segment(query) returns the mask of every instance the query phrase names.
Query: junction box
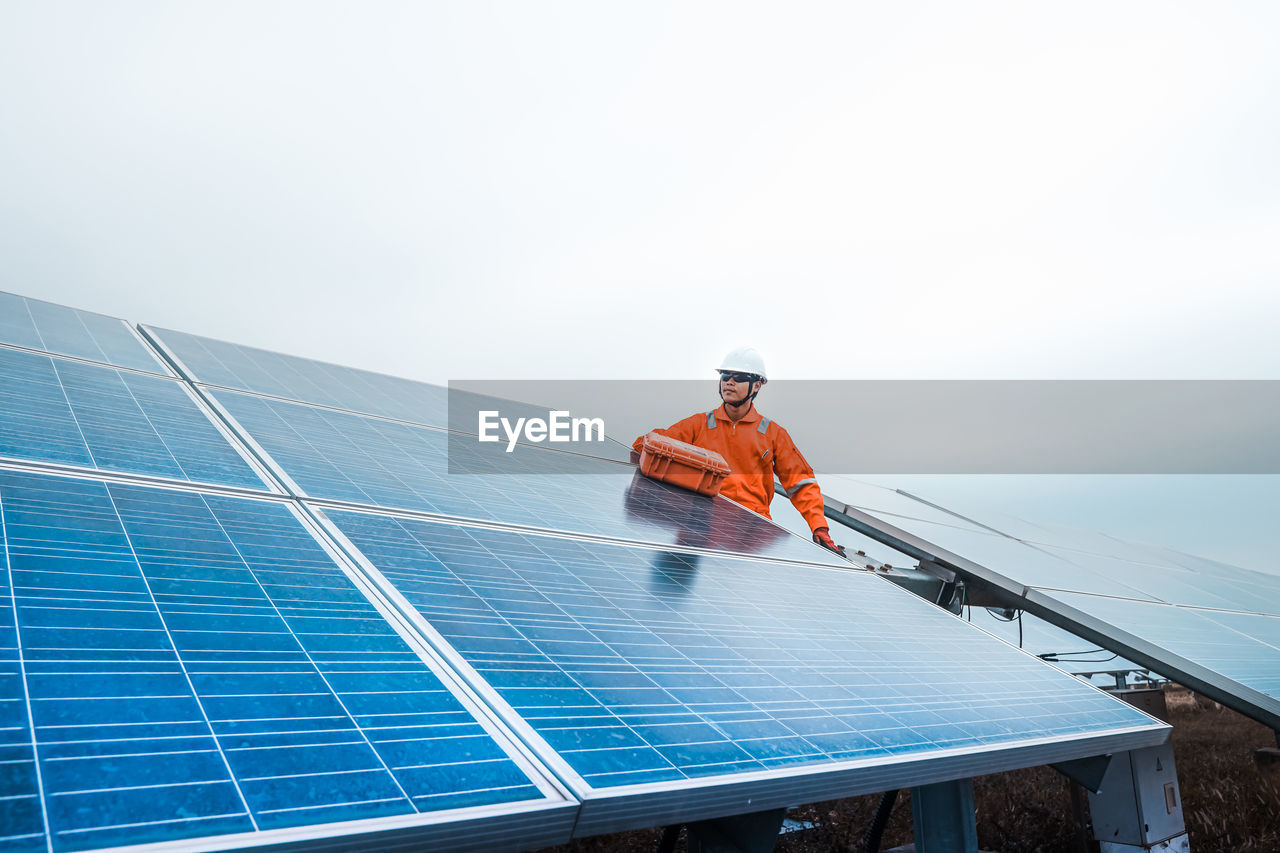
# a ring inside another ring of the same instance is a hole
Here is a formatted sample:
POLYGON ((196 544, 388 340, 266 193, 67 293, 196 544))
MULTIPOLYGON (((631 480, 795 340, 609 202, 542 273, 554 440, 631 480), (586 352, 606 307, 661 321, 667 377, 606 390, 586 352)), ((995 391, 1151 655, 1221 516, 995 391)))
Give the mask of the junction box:
MULTIPOLYGON (((1114 755, 1103 777, 1097 793, 1088 793, 1094 837, 1100 844, 1100 853, 1189 853, 1190 847, 1183 816, 1181 794, 1178 784, 1172 743, 1114 755)), ((1168 719, 1163 694, 1161 690, 1122 690, 1113 692, 1117 697, 1161 719, 1168 719)))

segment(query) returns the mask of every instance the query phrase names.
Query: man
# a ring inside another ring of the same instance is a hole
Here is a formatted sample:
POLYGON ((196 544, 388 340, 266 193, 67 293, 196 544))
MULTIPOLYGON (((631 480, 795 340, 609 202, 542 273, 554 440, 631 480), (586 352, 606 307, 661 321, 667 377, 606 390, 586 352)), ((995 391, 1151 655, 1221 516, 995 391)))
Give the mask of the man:
MULTIPOLYGON (((720 366, 719 394, 723 404, 713 411, 689 416, 666 429, 655 430, 660 434, 716 452, 723 456, 732 472, 721 487, 721 494, 767 517, 774 492, 775 473, 795 507, 805 517, 818 544, 843 555, 845 550, 833 542, 823 511, 823 499, 813 471, 784 428, 762 416, 754 406, 754 399, 768 379, 763 360, 755 348, 746 347, 732 350, 720 366)), ((637 454, 642 449, 643 435, 632 445, 637 454)))

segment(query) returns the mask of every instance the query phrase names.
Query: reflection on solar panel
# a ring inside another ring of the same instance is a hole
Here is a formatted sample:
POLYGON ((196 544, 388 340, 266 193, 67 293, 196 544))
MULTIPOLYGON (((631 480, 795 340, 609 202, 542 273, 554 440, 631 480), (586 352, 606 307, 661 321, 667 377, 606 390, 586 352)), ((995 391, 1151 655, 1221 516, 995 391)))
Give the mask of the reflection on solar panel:
MULTIPOLYGON (((552 469, 584 471, 580 474, 514 474, 468 475, 448 473, 450 448, 444 431, 225 391, 214 396, 249 436, 266 452, 299 495, 631 540, 744 552, 773 557, 844 565, 819 547, 787 533, 720 497, 712 501, 635 475, 633 466, 529 448, 520 459, 552 458, 552 469)), ((484 452, 505 456, 500 447, 471 441, 455 443, 451 452, 471 454, 456 463, 468 470, 484 470, 484 452)))
POLYGON ((201 410, 178 381, 0 347, 0 457, 54 463, 91 469, 260 489, 264 483, 201 410))
POLYGON ((1272 727, 1280 728, 1280 587, 1280 578, 1160 548, 1129 543, 1108 536, 1067 530, 994 513, 955 512, 936 503, 903 492, 897 495, 923 508, 915 517, 905 512, 893 515, 861 506, 877 502, 871 486, 850 499, 846 514, 861 531, 922 557, 929 557, 957 569, 974 583, 1001 592, 1008 601, 1158 673, 1185 684, 1272 727), (950 515, 953 525, 920 520, 931 512, 935 520, 950 515))
POLYGON ((122 320, 0 291, 0 344, 9 344, 154 373, 168 374, 159 361, 122 320))
POLYGON ((717 800, 798 802, 881 788, 908 756, 916 782, 929 775, 928 761, 956 762, 970 774, 997 770, 1019 751, 1022 765, 1052 760, 1043 756, 1075 737, 1153 743, 1162 740, 1150 718, 996 640, 870 574, 673 552, 328 509, 329 520, 469 667, 546 743, 541 753, 554 765, 559 758, 585 804, 578 831, 603 832, 715 807, 717 800), (632 802, 594 806, 615 790, 632 802), (726 776, 741 777, 726 791, 726 776))
POLYGON ((447 391, 442 387, 220 341, 170 330, 144 327, 145 332, 167 350, 194 380, 201 383, 421 424, 443 427, 447 425, 447 391))
MULTIPOLYGON (((0 471, 0 530, 5 548, 0 737, 7 771, 0 775, 0 845, 6 849, 77 850, 124 844, 256 833, 260 843, 287 836, 272 830, 380 818, 388 820, 328 828, 321 835, 366 833, 431 822, 440 811, 506 804, 516 813, 557 801, 547 783, 531 781, 531 764, 513 758, 391 626, 282 503, 0 471)), ((545 815, 551 844, 565 839, 569 819, 545 815)))

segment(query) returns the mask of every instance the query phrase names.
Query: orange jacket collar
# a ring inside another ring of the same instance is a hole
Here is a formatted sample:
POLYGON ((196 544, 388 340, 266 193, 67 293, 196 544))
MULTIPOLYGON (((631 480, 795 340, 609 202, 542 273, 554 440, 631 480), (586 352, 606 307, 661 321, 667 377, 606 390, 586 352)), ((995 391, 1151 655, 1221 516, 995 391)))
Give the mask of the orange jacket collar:
MULTIPOLYGON (((762 416, 753 403, 747 414, 737 421, 737 423, 755 423, 761 420, 762 416)), ((733 423, 726 410, 723 402, 715 411, 715 416, 718 421, 724 421, 728 423, 733 423)))

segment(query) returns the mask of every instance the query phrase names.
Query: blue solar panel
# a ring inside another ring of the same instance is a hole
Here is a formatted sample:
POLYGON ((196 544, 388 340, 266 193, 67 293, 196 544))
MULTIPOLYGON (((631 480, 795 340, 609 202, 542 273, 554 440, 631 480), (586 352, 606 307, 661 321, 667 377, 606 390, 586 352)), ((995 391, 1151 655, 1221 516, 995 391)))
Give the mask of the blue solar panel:
POLYGON ((443 427, 447 425, 447 392, 443 387, 225 342, 171 330, 147 328, 146 332, 171 352, 196 382, 417 423, 443 427))
POLYGON ((259 489, 265 488, 262 481, 177 381, 0 347, 0 457, 78 466, 92 469, 259 489))
POLYGON ((1075 576, 1068 576, 1056 584, 1057 588, 1144 600, 1155 600, 1172 604, 1280 614, 1280 578, 1275 578, 1268 594, 1257 594, 1232 585, 1229 581, 1180 568, 1160 567, 1094 554, 1089 554, 1046 546, 1039 546, 1045 551, 1080 567, 1080 571, 1107 578, 1109 585, 1097 585, 1088 590, 1075 576))
POLYGON ((865 482, 846 475, 821 475, 824 496, 877 514, 916 519, 959 528, 974 532, 994 532, 975 522, 944 511, 889 488, 865 482))
MULTIPOLYGON (((146 333, 169 352, 189 378, 199 383, 410 423, 475 432, 474 414, 480 401, 492 399, 468 395, 450 422, 449 391, 439 386, 257 349, 173 331, 147 328, 146 333)), ((631 449, 611 439, 573 448, 603 458, 627 462, 631 449)), ((510 401, 496 401, 509 415, 547 416, 547 409, 510 401)))
POLYGON ((153 373, 167 374, 167 370, 122 320, 0 291, 0 342, 153 373))
MULTIPOLYGON (((0 347, 0 456, 23 460, 197 483, 181 491, 0 469, 0 539, 5 555, 0 627, 0 767, 0 846, 54 851, 191 840, 202 846, 291 844, 303 838, 342 847, 354 832, 367 847, 406 828, 436 832, 394 838, 427 847, 459 841, 448 827, 481 826, 474 845, 541 846, 614 828, 740 812, 1160 743, 1168 728, 972 628, 723 499, 711 500, 645 479, 626 464, 527 447, 514 466, 500 446, 448 442, 446 392, 442 388, 168 331, 145 330, 190 379, 201 383, 297 497, 233 498, 225 487, 265 487, 181 382, 0 347), (329 526, 402 613, 392 616, 364 594, 370 581, 344 569, 302 521, 311 512, 330 512, 342 530, 329 526), (457 672, 446 674, 400 622, 407 617, 457 672), (529 748, 587 800, 580 808, 537 764, 529 748), (481 709, 458 677, 491 705, 481 709), (469 526, 467 518, 521 530, 469 526)), ((0 321, 0 343, 163 373, 145 347, 120 322, 15 297, 25 312, 0 321)))
POLYGON ((1010 575, 1024 585, 1054 589, 1070 589, 1092 593, 1123 596, 1138 599, 1155 600, 1136 588, 1071 560, 1063 553, 1055 553, 999 534, 978 532, 929 522, 884 515, 885 520, 910 531, 934 544, 955 554, 1010 575))
POLYGON ((1068 739, 1101 732, 1152 730, 1152 719, 994 639, 886 581, 864 573, 690 554, 328 509, 328 518, 446 642, 578 776, 582 794, 648 783, 670 786, 758 771, 810 769, 862 761, 869 766, 960 751, 987 755, 1020 742, 1068 739))
POLYGON ((1241 684, 1273 697, 1280 697, 1280 618, 1198 608, 1178 607, 1165 604, 1055 591, 1051 597, 1083 612, 1103 619, 1121 630, 1138 635, 1167 649, 1172 653, 1216 671, 1241 684))
MULTIPOLYGON (((1037 573, 1024 561, 991 559, 1018 581, 1034 586, 1186 605, 1280 615, 1280 577, 1274 576, 1160 547, 1129 542, 1105 534, 1028 521, 1000 513, 965 511, 963 525, 971 518, 1004 536, 1077 567, 1065 571, 1037 573)), ((927 536, 951 537, 956 544, 962 538, 930 527, 927 536)), ((973 549, 955 551, 982 562, 973 549)), ((911 528, 925 530, 912 521, 911 528)))
POLYGON ((632 466, 549 451, 529 450, 520 458, 550 457, 554 468, 583 471, 578 474, 448 474, 449 452, 470 454, 460 465, 466 470, 484 470, 486 452, 502 458, 500 446, 458 441, 451 449, 444 431, 231 392, 220 392, 214 396, 306 496, 640 541, 743 552, 778 558, 847 565, 824 550, 719 497, 712 500, 638 476, 632 466))
POLYGON ((1103 534, 1027 521, 1000 513, 976 513, 965 510, 992 533, 985 535, 877 512, 890 523, 898 523, 938 545, 1008 575, 1012 579, 1030 586, 1190 606, 1280 615, 1280 577, 1185 554, 1170 549, 1134 543, 1103 534))
MULTIPOLYGON (((1230 604, 1229 609, 1280 615, 1280 577, 1174 551, 1169 551, 1170 558, 1192 572, 1194 585, 1200 589, 1211 588, 1214 594, 1230 604)), ((1205 601, 1199 603, 1209 606, 1205 601)))
MULTIPOLYGON (((268 833, 260 842, 282 839, 276 830, 359 819, 413 816, 493 804, 545 805, 550 799, 378 612, 283 504, 12 472, 0 472, 0 530, 5 548, 4 622, 0 624, 1 751, 7 770, 0 774, 0 848, 72 850, 238 833, 268 833)), ((375 831, 378 823, 331 832, 375 831)))
POLYGON ((1029 522, 1006 515, 967 512, 958 526, 872 511, 864 531, 900 543, 905 535, 915 549, 981 578, 983 584, 1000 588, 1039 614, 1165 676, 1179 681, 1274 727, 1280 720, 1280 660, 1276 655, 1274 631, 1280 617, 1280 578, 1156 547, 1126 542, 1113 537, 1029 522))

